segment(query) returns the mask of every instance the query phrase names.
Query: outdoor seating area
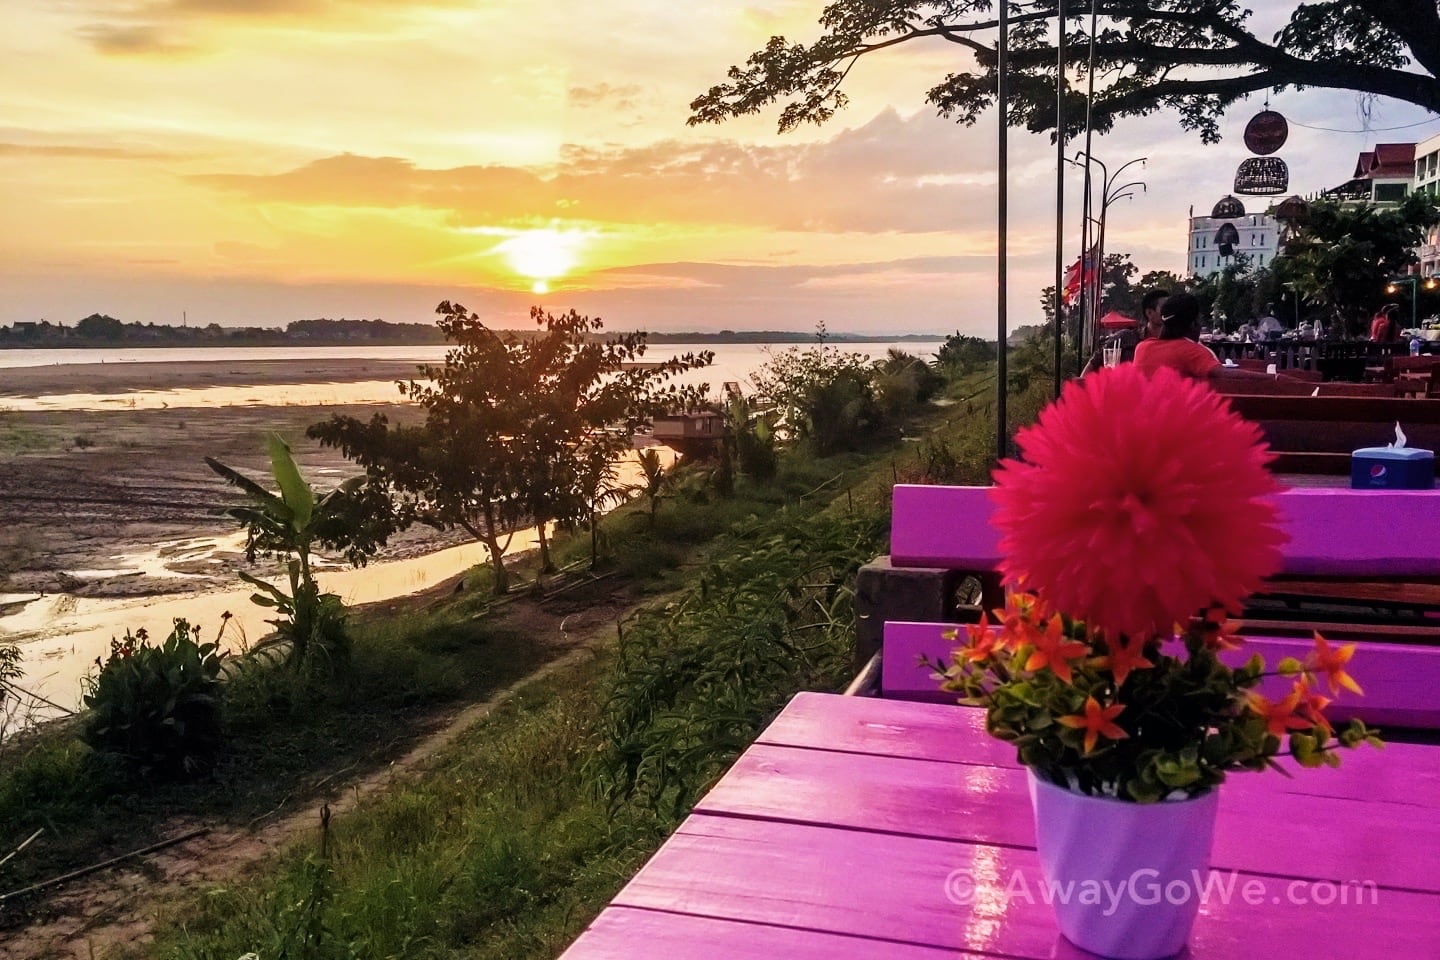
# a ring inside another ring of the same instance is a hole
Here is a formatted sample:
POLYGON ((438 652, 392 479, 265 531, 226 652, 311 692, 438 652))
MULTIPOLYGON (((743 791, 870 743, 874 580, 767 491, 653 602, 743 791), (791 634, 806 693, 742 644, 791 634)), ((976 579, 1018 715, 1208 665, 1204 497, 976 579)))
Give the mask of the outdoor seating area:
MULTIPOLYGON (((657 955, 679 960, 704 957, 1013 958, 1090 958, 1059 933, 1047 899, 1023 769, 1012 746, 987 735, 985 710, 957 706, 922 662, 949 659, 945 630, 998 602, 998 534, 990 523, 990 487, 895 486, 891 550, 857 584, 861 673, 846 695, 798 694, 697 806, 691 816, 563 956, 562 960, 611 960, 657 955)), ((1349 668, 1366 690, 1348 711, 1383 729, 1408 728, 1420 742, 1388 742, 1384 751, 1353 752, 1339 768, 1301 771, 1287 758, 1280 762, 1297 777, 1242 773, 1228 777, 1222 792, 1208 884, 1193 891, 1202 904, 1185 956, 1201 960, 1279 955, 1325 929, 1327 956, 1374 958, 1433 956, 1440 933, 1440 747, 1430 733, 1440 725, 1440 566, 1440 492, 1289 488, 1277 497, 1286 535, 1283 569, 1241 622, 1246 643, 1234 658, 1302 656, 1316 626, 1359 642, 1349 668), (1255 897, 1224 895, 1248 883, 1255 897)))

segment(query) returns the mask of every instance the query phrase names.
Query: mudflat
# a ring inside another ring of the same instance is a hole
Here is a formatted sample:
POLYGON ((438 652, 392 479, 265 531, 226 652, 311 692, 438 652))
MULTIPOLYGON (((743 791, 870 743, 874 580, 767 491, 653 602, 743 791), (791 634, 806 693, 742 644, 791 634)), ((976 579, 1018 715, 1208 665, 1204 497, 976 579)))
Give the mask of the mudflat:
MULTIPOLYGON (((408 379, 418 373, 417 362, 364 358, 310 358, 274 360, 88 363, 0 369, 0 594, 68 593, 83 596, 129 596, 211 589, 234 582, 229 560, 238 558, 238 525, 222 512, 242 499, 204 464, 208 455, 270 485, 266 441, 272 431, 287 439, 306 476, 321 489, 361 471, 339 455, 304 437, 307 426, 339 413, 366 419, 378 413, 401 423, 421 416, 395 392, 395 403, 309 406, 294 401, 306 391, 278 390, 274 403, 154 409, 52 410, 7 410, 3 398, 132 393, 213 386, 285 386, 408 379)), ((385 556, 415 556, 455 541, 425 528, 398 537, 385 556)))
POLYGON ((419 362, 366 358, 318 358, 263 360, 218 360, 183 362, 127 362, 64 364, 0 369, 0 397, 27 397, 74 394, 115 394, 164 389, 190 389, 211 386, 251 386, 357 382, 377 380, 406 380, 416 376, 419 362))

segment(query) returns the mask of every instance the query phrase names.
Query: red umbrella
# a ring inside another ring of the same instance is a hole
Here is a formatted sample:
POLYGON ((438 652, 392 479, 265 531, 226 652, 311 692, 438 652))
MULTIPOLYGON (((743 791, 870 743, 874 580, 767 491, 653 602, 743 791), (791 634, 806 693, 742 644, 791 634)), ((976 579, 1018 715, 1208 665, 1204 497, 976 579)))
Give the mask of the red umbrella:
POLYGON ((1136 321, 1132 318, 1115 311, 1110 311, 1100 318, 1099 323, 1102 329, 1118 329, 1136 326, 1136 321))

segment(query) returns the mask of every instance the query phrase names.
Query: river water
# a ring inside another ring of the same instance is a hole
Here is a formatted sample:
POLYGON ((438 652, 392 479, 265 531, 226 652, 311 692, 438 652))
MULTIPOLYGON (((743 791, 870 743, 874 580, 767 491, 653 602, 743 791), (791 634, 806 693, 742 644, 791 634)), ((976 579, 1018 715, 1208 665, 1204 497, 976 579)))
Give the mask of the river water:
MULTIPOLYGON (((24 652, 24 689, 69 710, 79 706, 81 679, 108 650, 109 640, 144 626, 153 637, 167 632, 172 619, 181 618, 200 625, 207 640, 218 632, 224 612, 232 615, 223 638, 232 650, 268 634, 267 611, 254 605, 237 577, 236 588, 205 593, 175 593, 132 598, 86 598, 65 594, 0 596, 0 640, 18 640, 24 652)), ((234 386, 138 391, 116 395, 58 394, 3 398, 0 406, 28 410, 148 409, 163 406, 197 408, 264 404, 385 403, 397 401, 396 388, 392 381, 363 381, 355 383, 285 384, 251 388, 234 386)), ((133 362, 198 362, 214 360, 353 358, 440 362, 446 347, 413 347, 235 348, 163 348, 120 350, 0 350, 0 367, 133 362)), ((373 564, 358 571, 335 566, 320 574, 322 589, 339 594, 349 604, 376 602, 415 593, 489 560, 480 544, 465 544, 418 557, 373 564)), ((750 373, 791 345, 664 344, 651 347, 645 359, 658 360, 685 353, 713 350, 714 365, 687 375, 682 382, 709 383, 714 393, 727 380, 749 385, 750 373)), ((242 541, 239 536, 157 544, 148 553, 117 558, 123 567, 162 576, 184 577, 168 569, 164 560, 187 555, 202 559, 210 553, 233 553, 242 541)), ((939 347, 939 342, 841 344, 838 349, 872 358, 882 356, 892 347, 929 359, 939 347)), ((517 532, 508 555, 534 547, 534 530, 517 532)), ((61 712, 41 705, 33 717, 39 719, 61 712)), ((624 466, 633 475, 633 461, 624 466)))

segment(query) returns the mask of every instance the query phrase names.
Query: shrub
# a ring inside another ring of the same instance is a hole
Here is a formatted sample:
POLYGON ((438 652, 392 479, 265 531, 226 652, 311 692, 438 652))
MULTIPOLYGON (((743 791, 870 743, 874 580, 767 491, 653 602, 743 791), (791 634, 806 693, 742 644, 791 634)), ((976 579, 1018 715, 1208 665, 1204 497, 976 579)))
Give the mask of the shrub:
POLYGON ((89 711, 83 730, 83 739, 97 751, 118 755, 145 773, 187 777, 207 769, 221 743, 221 727, 219 687, 222 656, 216 643, 199 643, 199 627, 191 627, 184 619, 176 619, 171 634, 158 646, 149 644, 145 629, 112 641, 110 655, 93 679, 87 679, 84 702, 89 711))

